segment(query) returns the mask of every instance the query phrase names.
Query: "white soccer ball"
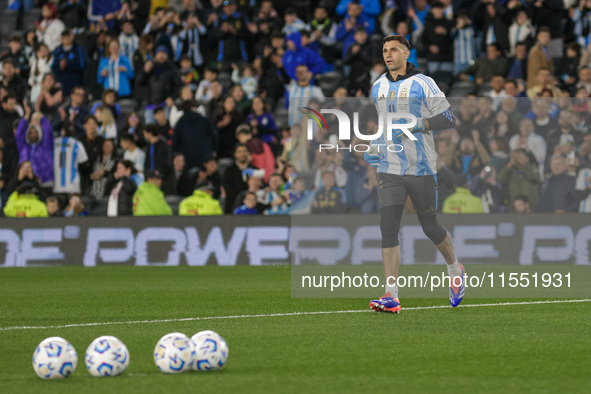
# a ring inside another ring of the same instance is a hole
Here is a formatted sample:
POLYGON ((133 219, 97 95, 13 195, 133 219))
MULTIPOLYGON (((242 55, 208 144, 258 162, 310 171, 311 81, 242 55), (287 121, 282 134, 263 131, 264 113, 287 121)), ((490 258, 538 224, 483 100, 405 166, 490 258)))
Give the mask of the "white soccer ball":
POLYGON ((48 337, 39 344, 34 352, 32 360, 33 367, 37 375, 43 379, 58 379, 68 377, 76 369, 78 358, 75 348, 66 340, 60 337, 48 337))
POLYGON ((91 375, 96 377, 115 376, 122 374, 129 365, 130 355, 128 350, 124 343, 117 338, 112 336, 102 336, 95 339, 87 348, 85 356, 85 363, 88 370, 91 375))
POLYGON ((196 356, 195 361, 194 368, 201 371, 208 370, 215 370, 223 368, 227 361, 229 350, 226 341, 217 333, 210 330, 206 330, 193 335, 191 339, 194 343, 196 356))
POLYGON ((166 373, 179 373, 192 370, 195 358, 195 351, 193 343, 185 334, 179 333, 171 333, 163 336, 158 342, 154 351, 154 362, 160 371, 166 373))

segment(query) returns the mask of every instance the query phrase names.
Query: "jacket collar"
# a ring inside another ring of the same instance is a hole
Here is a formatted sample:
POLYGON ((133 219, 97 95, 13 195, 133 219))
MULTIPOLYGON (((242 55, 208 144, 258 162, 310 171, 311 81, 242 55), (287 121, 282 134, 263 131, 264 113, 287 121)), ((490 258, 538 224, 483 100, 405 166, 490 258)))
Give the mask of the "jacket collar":
POLYGON ((393 79, 389 72, 386 72, 386 76, 389 81, 391 82, 395 82, 406 79, 414 75, 419 74, 424 74, 424 71, 419 69, 413 64, 409 62, 407 62, 406 67, 406 74, 402 75, 398 75, 396 80, 393 79))

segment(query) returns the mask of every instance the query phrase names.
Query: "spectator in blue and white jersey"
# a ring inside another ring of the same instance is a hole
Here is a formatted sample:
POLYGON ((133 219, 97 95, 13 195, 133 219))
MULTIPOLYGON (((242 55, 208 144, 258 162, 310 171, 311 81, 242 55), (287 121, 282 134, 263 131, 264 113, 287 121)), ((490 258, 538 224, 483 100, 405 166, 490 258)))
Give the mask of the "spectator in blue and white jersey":
POLYGON ((574 23, 574 32, 580 45, 586 48, 591 42, 591 1, 587 0, 581 0, 578 7, 574 8, 571 19, 574 23))
POLYGON ((281 32, 286 36, 304 29, 306 28, 306 24, 298 16, 295 9, 289 8, 285 10, 284 18, 285 24, 281 32))
POLYGON ((300 110, 301 107, 306 107, 312 98, 316 98, 320 101, 324 101, 325 96, 320 88, 311 84, 312 74, 306 65, 299 65, 296 69, 296 79, 291 79, 286 86, 286 90, 287 96, 285 102, 285 107, 289 109, 289 126, 300 121, 302 117, 300 110))
POLYGON ((65 193, 69 194, 76 193, 81 193, 81 185, 79 165, 87 162, 88 156, 82 143, 76 139, 69 133, 62 129, 61 136, 54 140, 53 165, 54 163, 54 193, 65 193))
POLYGON ((475 32, 471 25, 471 21, 469 17, 466 13, 459 13, 456 22, 456 26, 452 29, 451 34, 454 41, 454 76, 458 75, 465 69, 474 63, 476 56, 476 45, 475 32))
POLYGON ((521 42, 532 41, 533 39, 533 34, 534 30, 530 20, 527 15, 525 10, 518 11, 514 21, 509 28, 509 42, 510 46, 509 53, 510 56, 515 56, 515 51, 516 45, 521 42))
POLYGON ((187 19, 184 29, 178 34, 183 43, 183 54, 186 54, 188 58, 192 60, 192 65, 197 67, 203 65, 204 61, 200 48, 201 36, 205 36, 207 32, 206 28, 201 22, 195 13, 190 13, 187 19))
POLYGON ((103 84, 104 89, 111 89, 116 92, 119 97, 129 97, 131 94, 131 84, 135 75, 134 74, 133 67, 129 58, 120 54, 120 44, 118 40, 114 38, 109 41, 108 46, 109 56, 101 59, 98 70, 97 83, 103 84))
POLYGON ((132 22, 128 20, 122 22, 122 31, 118 37, 120 45, 120 54, 126 57, 131 61, 139 47, 139 39, 137 35, 134 30, 132 22))
POLYGON ((453 72, 453 41, 451 35, 451 31, 453 27, 453 22, 445 18, 443 6, 441 2, 436 2, 432 4, 431 11, 427 17, 425 24, 425 29, 422 36, 422 40, 427 50, 428 72, 432 74, 439 71, 446 72, 453 72))

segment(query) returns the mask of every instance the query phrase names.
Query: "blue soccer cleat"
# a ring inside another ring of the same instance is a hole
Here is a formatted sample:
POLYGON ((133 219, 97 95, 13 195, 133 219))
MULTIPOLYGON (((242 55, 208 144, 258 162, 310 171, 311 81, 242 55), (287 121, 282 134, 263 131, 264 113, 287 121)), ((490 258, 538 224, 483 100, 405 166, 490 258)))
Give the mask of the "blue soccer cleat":
POLYGON ((465 270, 463 265, 459 262, 459 266, 461 269, 461 282, 459 286, 455 286, 458 281, 453 279, 458 278, 456 277, 452 278, 451 281, 449 296, 451 306, 454 307, 458 306, 462 301, 465 294, 465 270))
POLYGON ((380 312, 399 313, 401 309, 401 306, 398 298, 393 298, 390 292, 386 292, 380 299, 370 301, 369 305, 372 310, 376 312, 380 312))

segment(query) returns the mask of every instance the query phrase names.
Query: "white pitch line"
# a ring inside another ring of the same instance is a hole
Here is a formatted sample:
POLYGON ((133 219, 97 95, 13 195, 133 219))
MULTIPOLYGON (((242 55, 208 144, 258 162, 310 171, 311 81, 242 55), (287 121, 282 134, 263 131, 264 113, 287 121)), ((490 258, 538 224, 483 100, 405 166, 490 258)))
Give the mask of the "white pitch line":
MULTIPOLYGON (((268 314, 213 316, 186 318, 147 320, 127 321, 117 322, 105 322, 83 323, 48 326, 24 326, 0 327, 0 331, 30 330, 37 329, 56 329, 97 326, 114 325, 139 324, 146 324, 176 322, 229 319, 252 318, 275 317, 312 315, 333 314, 361 313, 372 312, 372 310, 366 309, 362 310, 320 311, 304 312, 278 313, 268 314)), ((520 302, 495 303, 485 304, 473 304, 461 305, 455 308, 482 307, 507 306, 545 304, 591 302, 591 299, 572 299, 570 300, 553 300, 520 302)), ((451 309, 452 307, 448 305, 437 305, 433 306, 428 306, 403 308, 403 311, 437 309, 451 309)))

